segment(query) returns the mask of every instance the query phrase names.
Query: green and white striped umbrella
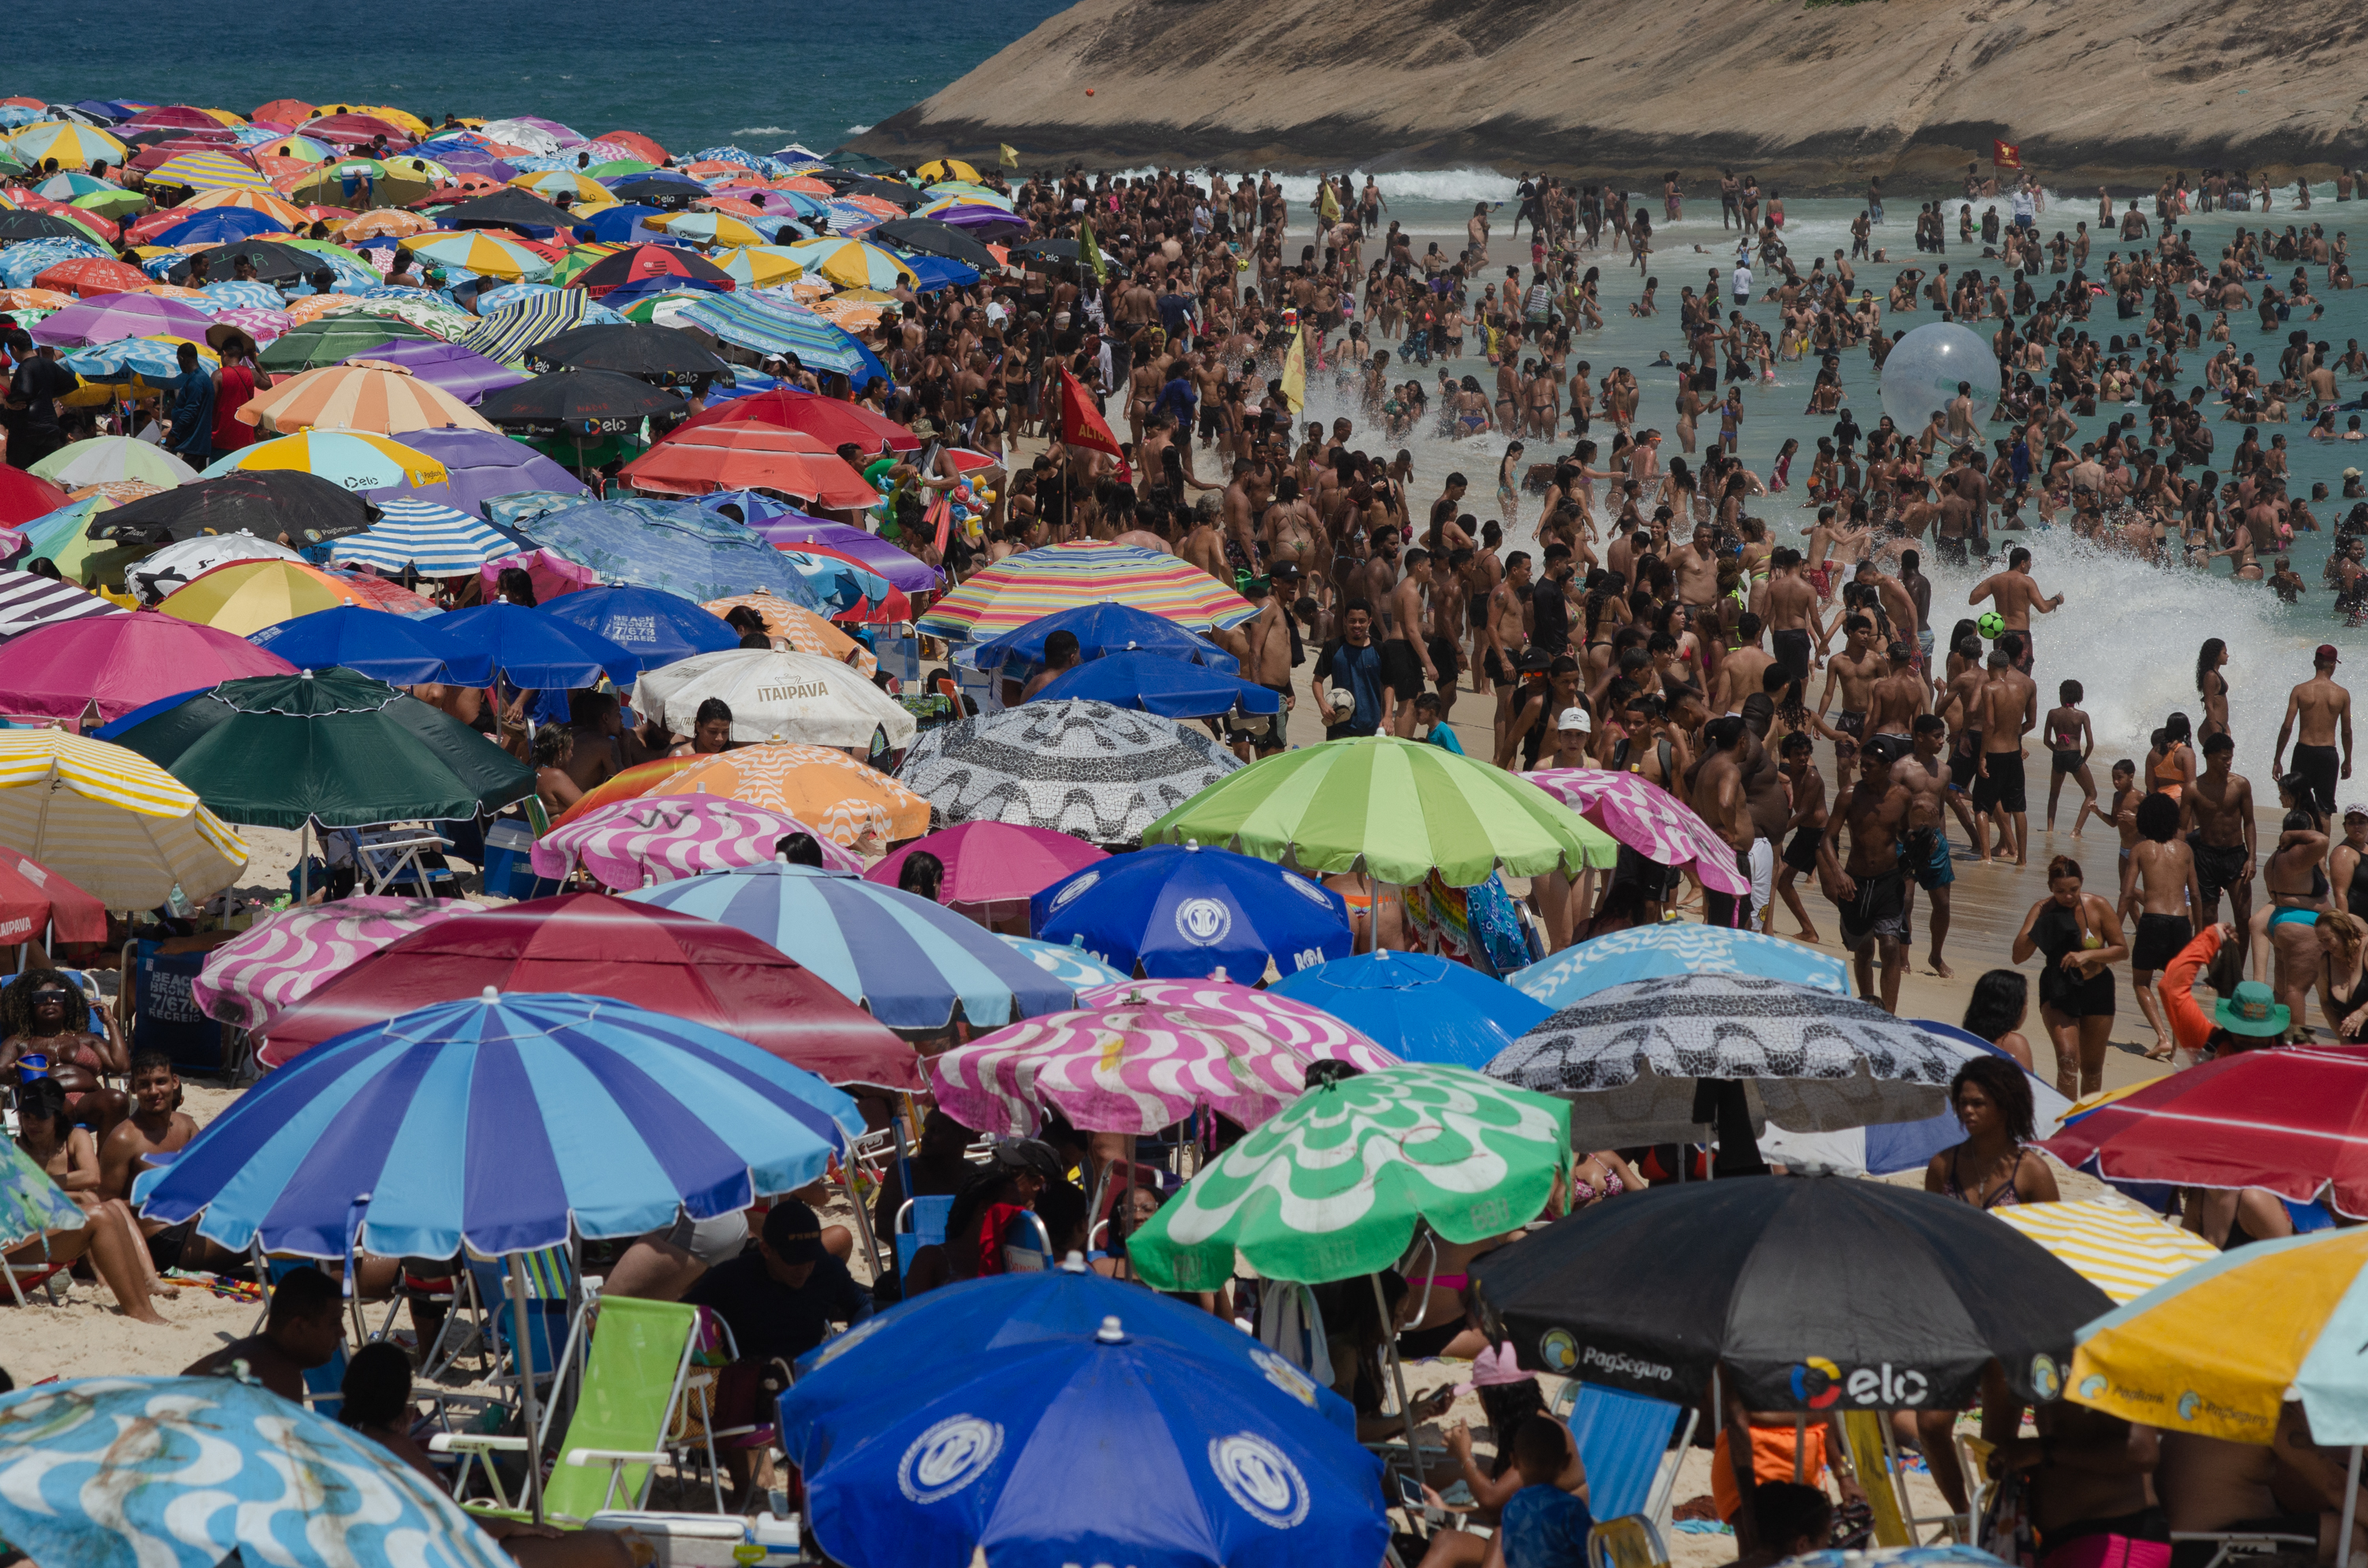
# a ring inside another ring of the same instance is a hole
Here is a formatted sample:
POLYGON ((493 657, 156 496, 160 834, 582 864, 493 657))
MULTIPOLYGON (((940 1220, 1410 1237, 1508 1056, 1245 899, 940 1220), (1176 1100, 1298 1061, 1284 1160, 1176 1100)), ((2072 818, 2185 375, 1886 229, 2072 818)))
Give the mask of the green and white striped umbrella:
POLYGON ((1417 1220, 1452 1243, 1473 1243, 1537 1219, 1571 1165, 1569 1102, 1507 1085, 1463 1068, 1405 1062, 1313 1088, 1204 1168, 1129 1242, 1128 1254, 1144 1278, 1159 1290, 1213 1290, 1234 1273, 1237 1251, 1263 1277, 1313 1284, 1376 1273, 1395 1266, 1411 1244, 1417 1220))
POLYGON ((1618 847, 1612 839, 1534 784, 1481 762, 1424 743, 1380 736, 1338 740, 1267 758, 1212 784, 1144 830, 1144 844, 1196 842, 1227 847, 1318 875, 1364 870, 1380 882, 1421 883, 1435 869, 1448 884, 1462 887, 1481 883, 1496 869, 1523 876, 1613 866, 1618 847))

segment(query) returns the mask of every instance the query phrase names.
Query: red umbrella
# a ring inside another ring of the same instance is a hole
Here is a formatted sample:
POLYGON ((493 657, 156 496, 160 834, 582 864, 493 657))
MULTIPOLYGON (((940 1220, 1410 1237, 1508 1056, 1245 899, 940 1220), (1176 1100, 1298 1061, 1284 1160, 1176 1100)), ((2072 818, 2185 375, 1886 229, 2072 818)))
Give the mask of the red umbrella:
POLYGON ((375 137, 384 137, 390 148, 397 150, 410 146, 410 134, 401 127, 372 116, 349 113, 327 116, 309 121, 298 128, 302 133, 318 140, 342 144, 354 145, 370 142, 375 137))
POLYGON ((677 278, 709 286, 719 291, 731 291, 736 288, 736 279, 702 256, 675 247, 645 243, 603 256, 573 278, 570 283, 598 300, 621 287, 651 278, 677 278))
POLYGON ((719 489, 760 489, 812 500, 829 507, 866 507, 879 501, 879 494, 823 441, 803 433, 761 423, 731 423, 674 432, 620 470, 621 476, 637 488, 660 494, 698 494, 719 489))
POLYGON ((2226 1188, 2260 1187, 2297 1202, 2311 1201, 2330 1187, 2336 1210, 2354 1218, 2368 1217, 2368 1047, 2290 1047, 2249 1051, 2165 1076, 2080 1116, 2040 1146, 2076 1168, 2093 1159, 2105 1177, 2226 1188))
POLYGON ((613 131, 603 134, 594 140, 618 144, 627 148, 642 160, 654 165, 664 165, 669 155, 662 146, 647 135, 637 131, 613 131))
POLYGON ((77 257, 49 267, 35 277, 32 286, 75 293, 79 297, 122 292, 136 292, 148 289, 154 281, 138 269, 112 258, 77 257))
POLYGON ((103 903, 33 858, 0 844, 0 945, 14 945, 31 939, 45 939, 45 945, 104 942, 108 937, 108 912, 103 903))
POLYGON ((404 937, 351 967, 272 1021, 257 1058, 275 1068, 336 1035, 428 1005, 476 996, 490 985, 503 992, 567 992, 608 996, 721 1029, 837 1084, 863 1084, 901 1091, 922 1087, 916 1051, 824 981, 774 948, 733 926, 596 892, 575 892, 453 917, 404 937))
POLYGON ((317 113, 316 106, 289 97, 273 100, 256 108, 250 117, 252 122, 264 122, 293 128, 313 118, 317 113))
POLYGON ((13 527, 40 517, 67 505, 69 498, 64 491, 20 468, 0 464, 0 526, 13 527))
POLYGON ((910 429, 859 405, 789 388, 775 388, 710 407, 682 422, 677 433, 721 423, 765 423, 814 436, 830 449, 850 443, 875 454, 884 443, 895 451, 917 451, 924 443, 910 429))
POLYGON ((124 123, 130 129, 160 128, 193 129, 212 131, 222 131, 225 129, 220 121, 201 108, 185 105, 174 105, 143 109, 124 123))
POLYGON ((150 611, 47 623, 0 645, 0 714, 75 721, 95 705, 101 721, 109 721, 155 699, 246 676, 295 673, 292 664, 232 633, 150 611))

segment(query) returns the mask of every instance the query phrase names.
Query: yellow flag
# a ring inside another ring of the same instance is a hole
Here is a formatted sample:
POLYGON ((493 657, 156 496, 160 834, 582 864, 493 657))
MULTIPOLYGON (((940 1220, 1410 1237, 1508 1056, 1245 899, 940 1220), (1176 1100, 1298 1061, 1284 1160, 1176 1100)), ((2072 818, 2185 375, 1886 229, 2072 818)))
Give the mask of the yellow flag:
POLYGON ((999 150, 1001 167, 1014 169, 1019 168, 1019 155, 1015 148, 1008 144, 999 144, 999 150))
POLYGON ((1297 415, 1304 408, 1305 376, 1304 335, 1304 327, 1295 329, 1293 337, 1286 352, 1281 381, 1282 393, 1292 415, 1297 415))
POLYGON ((1327 179, 1321 184, 1318 203, 1319 217, 1327 224, 1338 223, 1341 215, 1341 210, 1334 189, 1327 179))

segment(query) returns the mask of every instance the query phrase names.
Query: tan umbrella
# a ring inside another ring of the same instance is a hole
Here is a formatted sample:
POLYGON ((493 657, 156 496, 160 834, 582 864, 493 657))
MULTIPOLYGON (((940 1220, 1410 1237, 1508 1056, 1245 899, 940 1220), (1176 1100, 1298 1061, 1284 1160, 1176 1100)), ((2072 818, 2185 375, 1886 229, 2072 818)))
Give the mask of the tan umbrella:
POLYGON ((199 901, 231 885, 248 861, 247 846, 186 786, 150 760, 125 748, 50 729, 21 729, 0 733, 0 841, 22 850, 116 909, 146 909, 164 903, 177 881, 185 898, 199 901))
POLYGON ((314 427, 337 428, 389 434, 455 426, 494 432, 495 428, 474 411, 432 383, 414 376, 407 369, 382 361, 358 359, 299 374, 257 395, 236 412, 238 420, 279 434, 314 427))

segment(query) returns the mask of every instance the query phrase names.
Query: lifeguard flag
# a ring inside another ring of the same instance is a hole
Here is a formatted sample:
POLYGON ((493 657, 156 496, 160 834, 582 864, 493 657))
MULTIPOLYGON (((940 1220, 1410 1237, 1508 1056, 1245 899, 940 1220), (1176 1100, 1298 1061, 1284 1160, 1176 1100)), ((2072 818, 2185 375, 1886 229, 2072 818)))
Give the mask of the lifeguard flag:
POLYGON ((1017 150, 1008 144, 999 144, 1000 166, 1009 169, 1017 169, 1019 165, 1017 150))
POLYGON ((1282 394, 1293 415, 1301 413, 1304 407, 1305 365, 1304 327, 1294 329, 1294 335, 1285 355, 1281 382, 1282 394))
POLYGON ((1993 145, 1993 164, 1995 167, 2018 169, 2021 167, 2019 153, 2019 145, 1994 139, 1993 145))
POLYGON ((1064 445, 1099 450, 1114 457, 1122 456, 1118 443, 1090 395, 1065 365, 1056 366, 1061 381, 1061 437, 1064 445))

